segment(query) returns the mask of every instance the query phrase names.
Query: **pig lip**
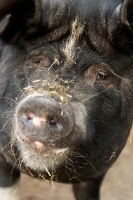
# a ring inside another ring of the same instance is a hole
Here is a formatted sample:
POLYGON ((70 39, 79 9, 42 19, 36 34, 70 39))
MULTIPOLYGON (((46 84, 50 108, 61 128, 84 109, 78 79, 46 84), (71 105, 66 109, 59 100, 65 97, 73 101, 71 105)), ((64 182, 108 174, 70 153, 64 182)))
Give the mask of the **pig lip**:
POLYGON ((50 145, 47 144, 43 142, 37 138, 26 137, 25 135, 21 134, 20 133, 19 139, 21 139, 24 143, 28 145, 32 148, 36 150, 39 150, 41 152, 50 150, 51 151, 50 145))
POLYGON ((37 142, 43 145, 43 149, 45 148, 54 147, 52 148, 59 146, 58 144, 57 146, 57 142, 49 141, 45 140, 44 142, 44 140, 39 138, 33 137, 28 136, 28 137, 21 133, 19 136, 20 139, 26 143, 32 146, 32 147, 36 146, 34 144, 37 142))
POLYGON ((41 143, 44 143, 44 141, 38 138, 34 137, 32 137, 28 136, 28 137, 23 134, 19 134, 21 135, 19 136, 21 140, 27 143, 32 143, 37 141, 41 143))
POLYGON ((49 144, 45 142, 45 143, 34 138, 35 139, 31 138, 33 139, 30 138, 30 139, 22 134, 20 134, 19 138, 23 141, 31 146, 31 148, 38 150, 41 154, 42 151, 44 157, 44 153, 45 151, 45 156, 47 157, 51 156, 49 155, 54 153, 55 155, 62 154, 67 151, 68 153, 68 147, 57 147, 57 144, 56 146, 51 144, 49 144))

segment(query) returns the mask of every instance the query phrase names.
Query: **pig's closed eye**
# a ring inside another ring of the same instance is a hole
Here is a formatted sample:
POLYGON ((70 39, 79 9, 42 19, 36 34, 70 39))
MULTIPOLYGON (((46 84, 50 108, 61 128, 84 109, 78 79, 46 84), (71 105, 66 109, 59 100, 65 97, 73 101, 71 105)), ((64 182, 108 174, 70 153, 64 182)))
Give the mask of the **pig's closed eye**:
POLYGON ((114 77, 110 70, 105 67, 106 66, 98 65, 94 65, 90 67, 86 70, 85 75, 85 77, 88 83, 92 85, 97 84, 104 86, 102 87, 107 87, 111 84, 113 83, 113 79, 114 77))

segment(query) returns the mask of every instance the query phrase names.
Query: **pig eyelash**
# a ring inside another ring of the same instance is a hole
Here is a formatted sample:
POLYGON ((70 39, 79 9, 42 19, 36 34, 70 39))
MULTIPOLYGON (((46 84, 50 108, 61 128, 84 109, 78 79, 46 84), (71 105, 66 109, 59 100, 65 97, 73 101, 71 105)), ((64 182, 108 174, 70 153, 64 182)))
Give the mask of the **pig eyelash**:
POLYGON ((92 85, 97 84, 101 85, 106 88, 108 87, 106 86, 112 85, 113 87, 112 83, 114 82, 113 79, 117 78, 121 80, 130 85, 129 80, 122 77, 117 74, 113 71, 107 66, 103 63, 99 64, 101 65, 97 64, 99 65, 93 65, 86 70, 85 73, 85 77, 88 83, 90 83, 92 85))
POLYGON ((85 77, 87 81, 88 82, 92 85, 96 84, 100 84, 104 86, 105 87, 106 87, 110 84, 112 83, 113 74, 110 72, 111 71, 107 69, 98 65, 94 65, 92 66, 85 71, 85 77))
POLYGON ((111 71, 112 74, 116 77, 122 80, 126 83, 130 85, 129 80, 122 77, 116 74, 115 72, 111 71))
MULTIPOLYGON (((124 78, 121 76, 117 74, 111 69, 107 66, 107 70, 111 73, 109 74, 112 74, 116 77, 122 80, 128 84, 129 84, 129 80, 124 78)), ((101 65, 106 65, 103 63, 101 63, 101 65)))
POLYGON ((101 80, 104 81, 105 80, 106 82, 107 78, 109 78, 110 77, 108 73, 103 70, 101 72, 100 70, 97 74, 97 80, 101 80))

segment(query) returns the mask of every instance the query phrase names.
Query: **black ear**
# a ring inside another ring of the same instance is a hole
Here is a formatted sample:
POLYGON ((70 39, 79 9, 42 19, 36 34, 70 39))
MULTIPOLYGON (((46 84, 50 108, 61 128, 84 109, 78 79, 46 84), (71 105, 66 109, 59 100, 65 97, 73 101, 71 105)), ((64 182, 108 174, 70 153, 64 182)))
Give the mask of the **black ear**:
POLYGON ((113 43, 124 50, 124 49, 129 51, 133 51, 133 0, 122 0, 121 3, 118 4, 113 13, 112 16, 109 21, 109 34, 111 39, 113 43))
POLYGON ((40 15, 37 13, 40 13, 39 6, 38 7, 39 1, 40 0, 0 0, 0 39, 4 41, 6 43, 14 43, 22 33, 28 30, 29 32, 33 32, 33 30, 36 23, 37 25, 37 20, 39 20, 40 15))

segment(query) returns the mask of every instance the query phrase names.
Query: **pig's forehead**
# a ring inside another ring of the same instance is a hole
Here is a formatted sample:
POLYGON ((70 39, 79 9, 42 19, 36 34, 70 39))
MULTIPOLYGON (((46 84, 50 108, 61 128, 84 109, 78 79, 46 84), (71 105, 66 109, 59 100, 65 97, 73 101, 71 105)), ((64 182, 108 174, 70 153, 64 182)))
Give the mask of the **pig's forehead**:
MULTIPOLYGON (((94 29, 95 29, 96 34, 101 32, 102 28, 106 26, 106 24, 110 17, 109 17, 116 7, 116 5, 119 5, 120 1, 118 0, 109 0, 109 4, 107 0, 40 0, 40 5, 37 4, 36 11, 40 10, 41 15, 41 19, 40 20, 39 25, 41 28, 41 32, 44 31, 44 34, 52 31, 60 27, 64 27, 59 32, 63 30, 63 32, 68 31, 66 30, 71 29, 71 24, 76 20, 74 19, 78 17, 80 22, 79 25, 80 27, 81 23, 82 23, 86 24, 87 30, 87 31, 92 32, 94 33, 94 29)), ((53 33, 53 35, 56 34, 58 35, 58 33, 53 33)), ((54 39, 58 40, 58 37, 54 39)))
MULTIPOLYGON (((78 57, 82 56, 82 60, 85 56, 80 53, 80 55, 77 47, 82 46, 83 48, 83 43, 86 37, 81 41, 82 36, 85 30, 87 35, 87 40, 94 44, 97 44, 96 48, 103 54, 102 57, 92 50, 90 45, 87 47, 87 51, 89 51, 85 60, 90 62, 92 65, 98 62, 104 62, 104 54, 107 53, 107 50, 113 54, 115 54, 115 51, 112 52, 111 45, 103 38, 104 30, 105 29, 101 30, 104 26, 106 19, 105 15, 109 15, 120 2, 119 0, 113 1, 115 0, 108 0, 110 1, 104 0, 40 0, 40 7, 37 9, 41 9, 41 21, 40 21, 42 28, 41 30, 44 30, 44 34, 40 36, 38 32, 39 41, 34 38, 33 47, 36 43, 38 47, 43 44, 45 49, 45 42, 52 42, 51 44, 56 41, 58 48, 59 46, 61 51, 65 56, 65 60, 70 64, 76 63, 77 59, 76 56, 78 53, 78 57), (101 41, 104 42, 104 47, 102 46, 101 41), (103 53, 104 49, 106 49, 106 52, 103 53), (102 40, 100 39, 102 35, 102 40)), ((83 49, 82 50, 83 54, 84 54, 83 49)), ((31 52, 32 46, 30 50, 31 52)), ((50 54, 51 56, 51 51, 50 54)))
MULTIPOLYGON (((54 25, 59 24, 62 22, 64 23, 70 21, 78 15, 80 19, 83 18, 83 20, 85 19, 86 15, 94 15, 97 8, 96 9, 95 3, 93 6, 92 3, 93 2, 86 0, 43 0, 39 1, 41 2, 42 18, 43 22, 48 22, 50 28, 53 24, 51 23, 54 22, 54 25), (90 6, 91 4, 93 8, 94 9, 90 9, 90 6)), ((98 0, 93 0, 96 1, 98 0)))
POLYGON ((52 28, 57 26, 61 26, 59 25, 64 24, 71 21, 76 15, 80 15, 79 5, 80 0, 77 0, 77 5, 75 5, 75 0, 74 1, 68 0, 40 0, 41 4, 40 4, 42 16, 42 22, 45 26, 45 22, 48 26, 48 28, 52 28))
POLYGON ((70 18, 72 18, 77 15, 78 15, 82 18, 83 16, 84 20, 87 16, 87 20, 90 17, 92 17, 103 14, 104 12, 107 16, 107 14, 111 14, 114 10, 121 2, 121 0, 81 0, 40 0, 40 3, 41 9, 43 13, 43 19, 50 17, 54 18, 56 17, 61 18, 64 16, 63 21, 67 20, 66 18, 72 17, 70 18))

